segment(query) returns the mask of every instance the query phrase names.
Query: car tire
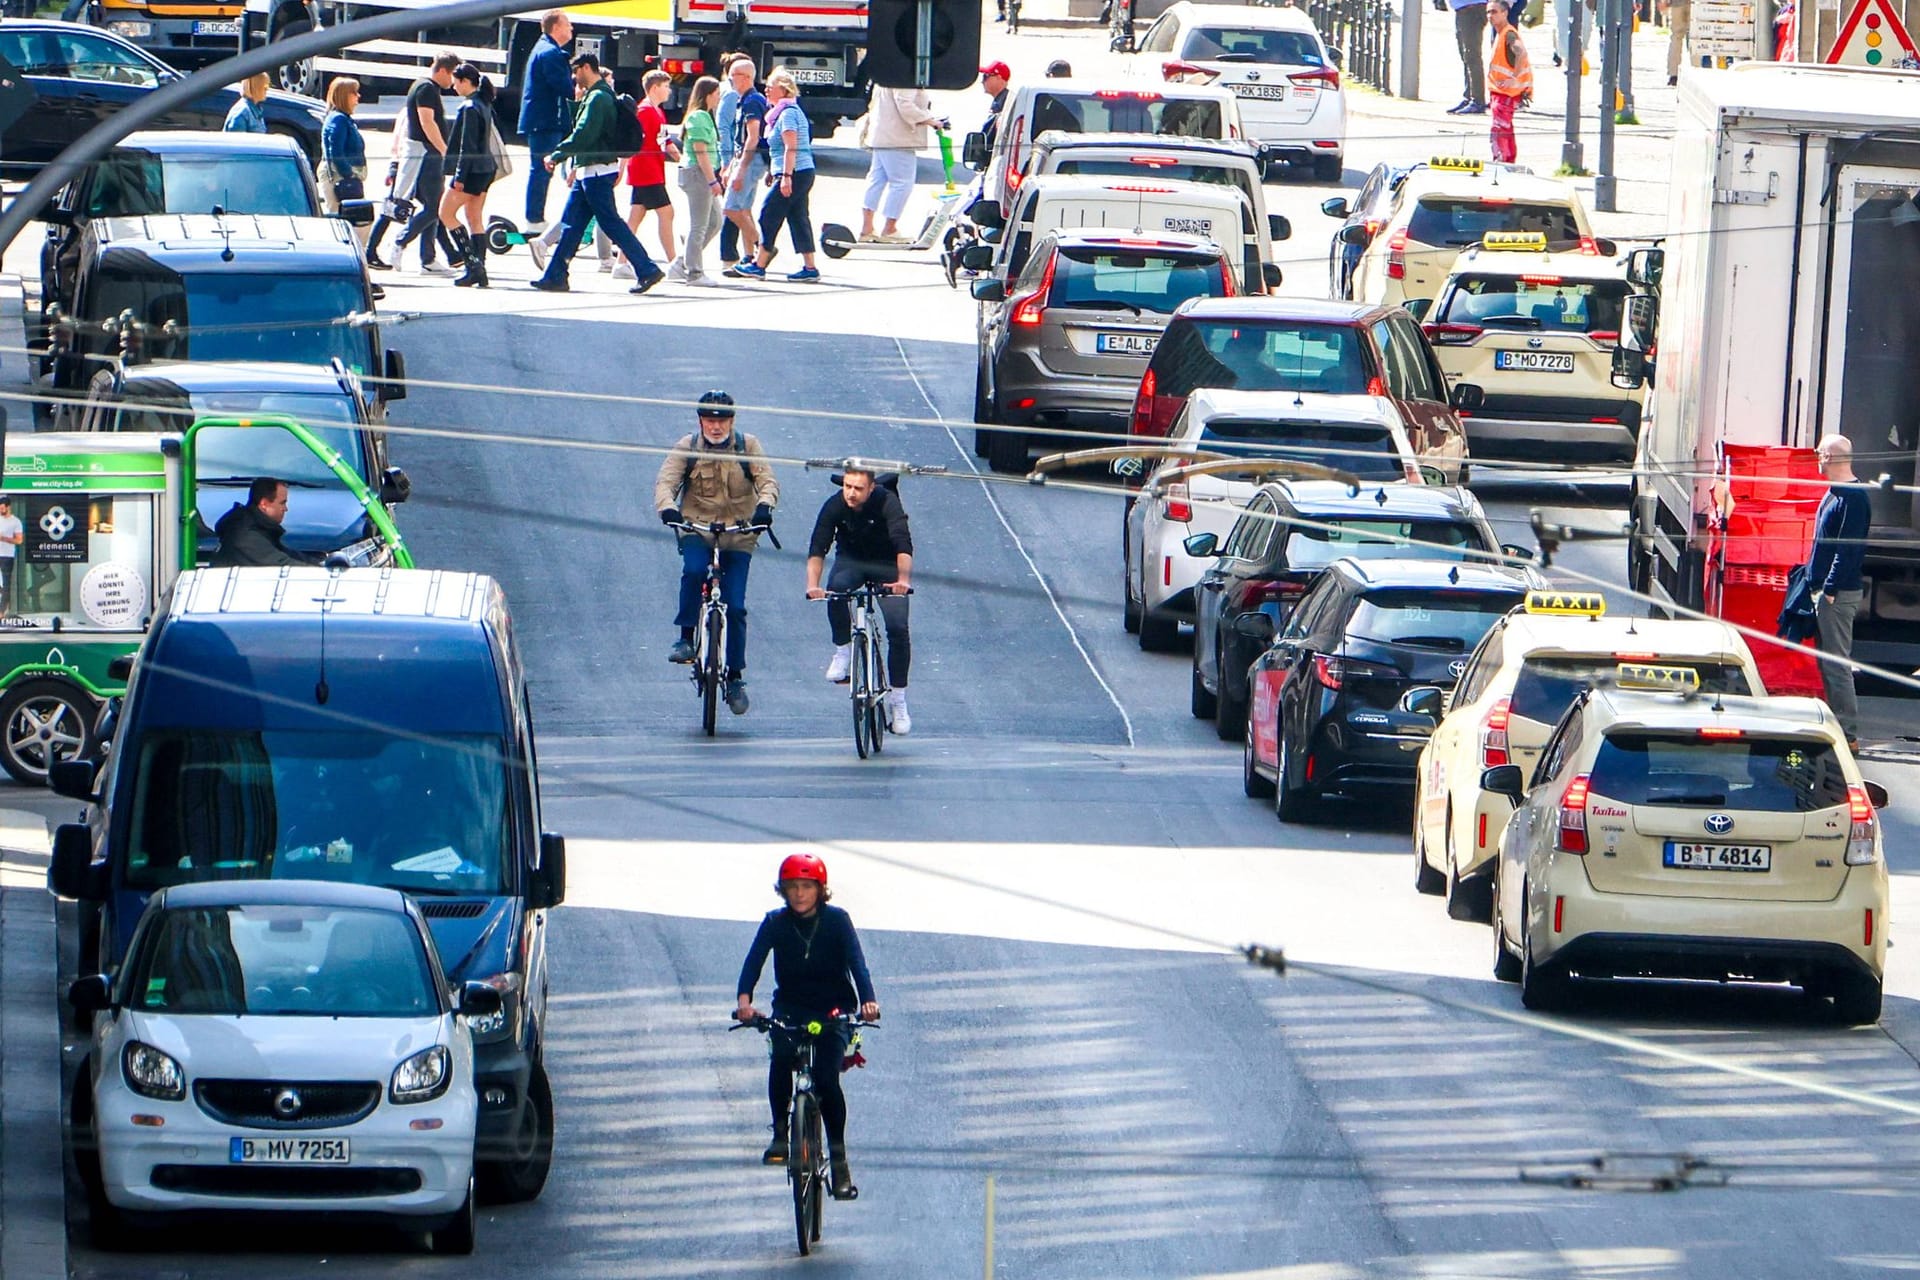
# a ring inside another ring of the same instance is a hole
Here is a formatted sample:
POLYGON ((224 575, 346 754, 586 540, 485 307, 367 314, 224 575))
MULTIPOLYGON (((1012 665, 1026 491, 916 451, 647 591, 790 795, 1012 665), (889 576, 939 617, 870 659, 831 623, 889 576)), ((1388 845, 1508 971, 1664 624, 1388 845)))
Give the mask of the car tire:
POLYGON ((1254 743, 1254 727, 1250 716, 1243 737, 1243 795, 1255 799, 1268 799, 1274 796, 1277 783, 1258 772, 1254 743))
POLYGON ((1316 181, 1323 183, 1338 183, 1342 180, 1344 167, 1343 157, 1320 155, 1313 158, 1313 175, 1316 181))
POLYGON ((1881 981, 1866 975, 1847 973, 1834 976, 1833 981, 1833 1003, 1836 1020, 1846 1025, 1872 1025, 1880 1020, 1883 1001, 1883 985, 1881 981))
POLYGON ((1179 621, 1141 605, 1137 631, 1139 647, 1145 652, 1173 652, 1179 647, 1179 621))
POLYGON ((1537 1012, 1554 1012, 1567 1008, 1571 1002, 1571 979, 1563 968, 1545 969, 1534 960, 1530 939, 1530 926, 1523 916, 1521 968, 1519 979, 1522 1003, 1527 1009, 1537 1012))
MULTIPOLYGON (((100 903, 76 903, 78 938, 75 965, 77 975, 86 976, 106 971, 100 956, 102 925, 102 909, 100 903)), ((80 1012, 67 1003, 64 994, 60 998, 66 1010, 70 1027, 76 1034, 85 1035, 90 1034, 93 1023, 93 1015, 80 1012)))
POLYGON ((1498 982, 1517 983, 1522 975, 1522 967, 1519 959, 1507 945, 1503 920, 1500 910, 1500 896, 1496 869, 1492 899, 1491 921, 1495 947, 1493 974, 1498 982))
POLYGON ((1244 698, 1236 698, 1231 691, 1227 675, 1227 659, 1223 646, 1218 652, 1215 726, 1217 735, 1221 740, 1231 742, 1237 740, 1243 731, 1248 708, 1244 698))
POLYGON ((1026 473, 1030 456, 1029 436, 1023 431, 1003 426, 987 434, 986 447, 986 458, 990 469, 996 473, 1020 475, 1026 473))
POLYGON ((1277 711, 1276 784, 1274 793, 1276 818, 1291 825, 1312 821, 1318 798, 1311 794, 1304 783, 1295 781, 1293 760, 1295 753, 1283 713, 1277 711))
POLYGON ((536 1060, 530 1075, 526 1103, 526 1141, 520 1142, 519 1150, 504 1158, 485 1161, 478 1168, 478 1186, 485 1198, 494 1203, 521 1203, 535 1200, 540 1194, 548 1177, 553 1153, 555 1124, 552 1094, 543 1062, 536 1060))
POLYGON ((1133 594, 1134 581, 1130 539, 1123 525, 1123 629, 1127 634, 1137 635, 1140 629, 1140 608, 1136 606, 1133 594))
POLYGON ((36 679, 19 682, 0 696, 0 767, 24 785, 45 787, 48 782, 47 766, 52 760, 93 757, 98 747, 92 730, 99 710, 89 697, 62 679, 36 679))
POLYGON ((1446 840, 1447 864, 1445 875, 1445 903, 1448 916, 1452 919, 1465 922, 1488 923, 1491 918, 1491 904, 1486 893, 1487 883, 1484 879, 1476 883, 1462 881, 1458 872, 1458 856, 1454 845, 1451 822, 1449 823, 1446 840))
POLYGON ((435 1255, 458 1256, 469 1256, 474 1252, 476 1240, 476 1224, 474 1179, 470 1176, 466 1198, 449 1223, 429 1233, 429 1248, 435 1255))
MULTIPOLYGON (((312 58, 283 64, 273 72, 274 88, 312 98, 320 97, 322 92, 321 77, 312 58)), ((288 23, 274 34, 272 42, 276 43, 307 34, 312 30, 311 22, 301 19, 288 23)))
POLYGON ((1197 719, 1210 720, 1216 716, 1217 710, 1215 695, 1206 690, 1198 668, 1197 654, 1191 668, 1190 709, 1192 715, 1197 719))
POLYGON ((1442 893, 1446 885, 1446 876, 1432 866, 1427 856, 1427 847, 1419 817, 1419 800, 1416 796, 1414 835, 1413 839, 1415 868, 1414 885, 1419 894, 1436 897, 1442 893))
MULTIPOLYGON (((997 421, 993 399, 991 395, 985 363, 977 361, 973 419, 976 424, 992 425, 997 421)), ((984 442, 993 434, 975 430, 975 452, 977 456, 985 456, 984 442)))
POLYGON ((73 1080, 69 1108, 69 1139, 76 1172, 85 1195, 88 1243, 96 1250, 109 1252, 128 1247, 127 1232, 121 1215, 106 1196, 105 1192, 92 1090, 90 1058, 82 1058, 73 1080))

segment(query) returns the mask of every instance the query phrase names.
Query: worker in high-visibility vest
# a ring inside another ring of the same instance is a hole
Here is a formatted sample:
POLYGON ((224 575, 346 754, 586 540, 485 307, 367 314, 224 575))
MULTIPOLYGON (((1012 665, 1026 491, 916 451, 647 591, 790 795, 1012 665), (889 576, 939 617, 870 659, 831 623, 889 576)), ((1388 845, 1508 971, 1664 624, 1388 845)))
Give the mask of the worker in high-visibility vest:
POLYGON ((1517 159, 1517 142, 1513 121, 1516 108, 1531 103, 1533 83, 1532 68, 1519 33, 1510 20, 1508 0, 1488 0, 1488 19, 1493 35, 1493 53, 1487 68, 1487 88, 1489 96, 1491 148, 1495 161, 1511 163, 1517 159))

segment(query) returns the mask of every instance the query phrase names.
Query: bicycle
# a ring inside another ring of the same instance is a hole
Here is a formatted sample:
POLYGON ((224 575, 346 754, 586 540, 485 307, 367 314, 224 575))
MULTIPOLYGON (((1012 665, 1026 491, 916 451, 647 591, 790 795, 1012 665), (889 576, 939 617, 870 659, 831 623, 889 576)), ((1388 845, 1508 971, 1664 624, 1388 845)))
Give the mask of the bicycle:
POLYGON ((852 649, 849 679, 854 726, 854 740, 858 757, 863 760, 881 752, 888 728, 886 698, 889 691, 880 638, 882 625, 877 602, 881 596, 914 594, 912 588, 900 593, 889 592, 885 584, 863 582, 849 591, 827 591, 822 598, 827 601, 842 600, 852 604, 852 649))
MULTIPOLYGON (((831 1188, 831 1168, 824 1141, 822 1115, 812 1086, 815 1070, 815 1046, 831 1025, 853 1031, 879 1025, 836 1013, 827 1018, 796 1024, 760 1015, 747 1022, 736 1021, 729 1030, 751 1028, 764 1034, 778 1029, 792 1036, 795 1043, 793 1066, 794 1083, 787 1126, 788 1144, 786 1168, 793 1199, 797 1244, 801 1256, 807 1256, 821 1237, 823 1210, 822 1188, 831 1188)), ((846 1062, 865 1065, 857 1053, 858 1037, 856 1033, 848 1040, 847 1055, 841 1063, 831 1064, 831 1069, 844 1071, 846 1062)), ((857 1199, 857 1191, 846 1199, 857 1199)))
POLYGON ((694 634, 694 654, 690 671, 696 694, 702 701, 702 727, 707 737, 716 735, 718 701, 725 683, 728 628, 728 608, 721 594, 720 537, 726 534, 766 534, 776 549, 782 549, 769 524, 756 525, 739 523, 729 525, 716 522, 703 526, 681 521, 667 525, 678 534, 708 538, 709 562, 701 590, 701 603, 694 634))

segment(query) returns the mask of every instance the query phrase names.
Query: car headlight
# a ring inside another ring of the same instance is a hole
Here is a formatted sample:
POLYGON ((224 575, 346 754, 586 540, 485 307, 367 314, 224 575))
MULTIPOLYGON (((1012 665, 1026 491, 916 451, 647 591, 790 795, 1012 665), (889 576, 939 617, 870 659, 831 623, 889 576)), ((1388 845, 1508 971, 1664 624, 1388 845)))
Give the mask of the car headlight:
POLYGON ((152 28, 150 23, 142 21, 115 21, 106 24, 106 29, 110 32, 128 38, 145 38, 151 34, 152 28))
POLYGON ((481 980, 501 993, 501 1007, 498 1012, 481 1017, 470 1017, 466 1020, 470 1033, 476 1042, 487 1042, 505 1038, 518 1027, 519 999, 522 987, 521 976, 516 970, 492 975, 481 980))
POLYGON ((446 1048, 437 1045, 416 1053, 403 1060, 394 1071, 390 1086, 390 1099, 397 1104, 419 1103, 433 1100, 446 1092, 450 1081, 450 1056, 446 1048))
POLYGON ((138 1094, 152 1099, 176 1101, 185 1097, 184 1071, 174 1058, 160 1050, 135 1040, 125 1047, 122 1058, 123 1076, 128 1087, 138 1094))

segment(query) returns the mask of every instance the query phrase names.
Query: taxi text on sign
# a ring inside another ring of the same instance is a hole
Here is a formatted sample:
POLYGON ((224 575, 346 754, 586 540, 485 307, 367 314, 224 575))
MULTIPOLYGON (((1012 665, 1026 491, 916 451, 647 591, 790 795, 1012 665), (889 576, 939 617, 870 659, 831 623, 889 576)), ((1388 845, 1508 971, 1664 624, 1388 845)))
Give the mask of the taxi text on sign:
POLYGON ((1826 63, 1884 69, 1920 70, 1920 53, 1901 21, 1887 0, 1856 0, 1826 57, 1826 63))

